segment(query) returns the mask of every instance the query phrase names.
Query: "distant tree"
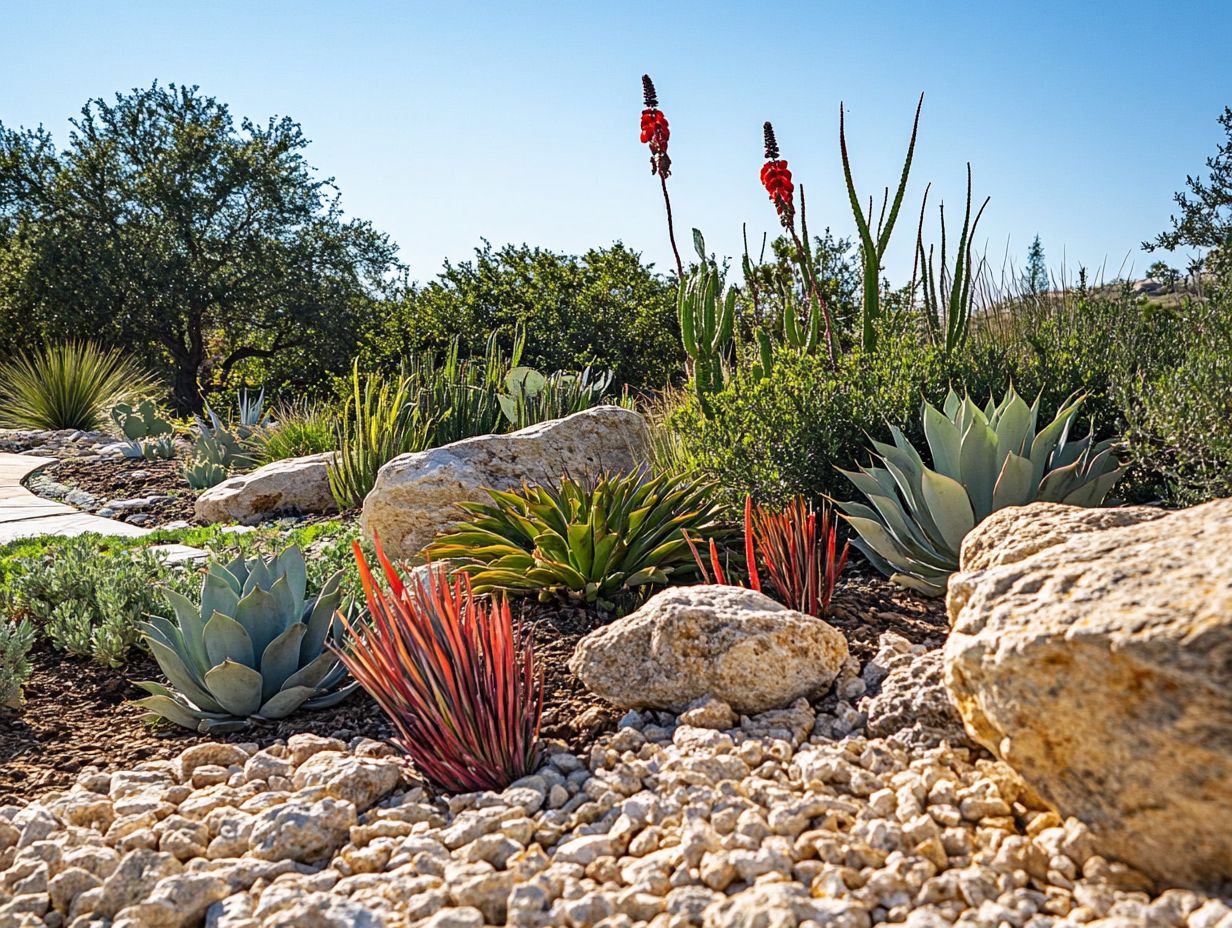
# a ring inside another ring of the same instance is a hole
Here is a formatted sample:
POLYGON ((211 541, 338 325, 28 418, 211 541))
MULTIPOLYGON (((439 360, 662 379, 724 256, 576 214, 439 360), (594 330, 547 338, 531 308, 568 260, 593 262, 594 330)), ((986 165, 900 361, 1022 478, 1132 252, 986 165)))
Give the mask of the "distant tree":
POLYGON ((235 124, 226 106, 188 86, 153 86, 85 103, 64 150, 58 152, 48 131, 0 128, 0 330, 19 342, 82 336, 123 347, 170 374, 174 405, 181 413, 200 410, 202 390, 223 385, 247 364, 304 385, 347 366, 373 292, 395 265, 396 246, 365 222, 344 218, 331 179, 317 179, 302 155, 309 142, 291 118, 235 124))
POLYGON ((1146 270, 1148 278, 1160 281, 1170 292, 1174 291, 1182 273, 1161 260, 1153 262, 1146 270))
POLYGON ((365 333, 361 364, 394 367, 407 353, 424 348, 443 348, 454 336, 461 336, 467 353, 481 352, 491 332, 508 348, 519 325, 527 334, 522 362, 546 372, 592 365, 614 371, 617 383, 637 388, 660 388, 683 372, 683 354, 676 316, 676 288, 674 282, 655 273, 638 255, 619 242, 575 257, 536 247, 507 245, 498 250, 485 241, 471 260, 447 264, 435 280, 403 287, 399 297, 386 301, 372 319, 379 322, 365 333))
POLYGON ((1171 229, 1158 235, 1153 241, 1142 243, 1145 250, 1152 251, 1158 248, 1172 250, 1183 247, 1197 248, 1206 253, 1206 268, 1227 279, 1232 273, 1232 108, 1226 107, 1218 121, 1228 136, 1215 155, 1206 159, 1209 176, 1205 179, 1187 176, 1186 183, 1189 192, 1178 192, 1173 196, 1181 215, 1170 217, 1171 229))
POLYGON ((1021 286, 1024 292, 1034 295, 1040 295, 1048 290, 1050 281, 1043 248, 1040 236, 1037 233, 1028 251, 1026 265, 1021 278, 1021 286))

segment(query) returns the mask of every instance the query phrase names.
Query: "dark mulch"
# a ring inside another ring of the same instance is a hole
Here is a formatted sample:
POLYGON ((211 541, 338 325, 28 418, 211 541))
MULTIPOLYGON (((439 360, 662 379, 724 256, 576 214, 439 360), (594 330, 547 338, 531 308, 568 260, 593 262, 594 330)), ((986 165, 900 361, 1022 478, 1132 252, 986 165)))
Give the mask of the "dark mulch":
POLYGON ((846 570, 831 602, 831 613, 826 619, 847 636, 850 651, 862 664, 876 654, 878 639, 883 632, 891 631, 930 649, 940 647, 948 636, 949 624, 944 598, 926 598, 889 582, 853 550, 846 570))
MULTIPOLYGON (((144 761, 174 757, 189 746, 211 740, 268 744, 302 731, 345 740, 360 736, 388 741, 394 732, 376 704, 362 690, 354 693, 340 705, 326 710, 300 712, 281 722, 254 726, 242 732, 206 736, 168 725, 152 726, 142 720, 143 711, 129 702, 145 695, 132 681, 160 678, 158 667, 151 657, 136 651, 125 668, 107 669, 87 660, 67 657, 54 651, 44 641, 31 654, 33 674, 24 687, 26 703, 20 712, 0 710, 0 803, 30 799, 49 790, 69 788, 84 767, 125 768, 144 761)), ((599 733, 612 730, 621 713, 587 692, 566 664, 588 623, 569 612, 558 616, 538 606, 527 607, 526 618, 535 635, 536 649, 545 670, 545 708, 541 731, 544 737, 561 739, 574 750, 584 751, 599 733)))
MULTIPOLYGON (((111 456, 65 457, 40 472, 60 484, 85 491, 98 499, 100 505, 113 500, 139 498, 160 495, 170 497, 138 511, 154 516, 152 526, 179 520, 197 524, 194 508, 197 493, 190 488, 182 472, 182 460, 153 460, 117 458, 111 456)), ((114 517, 122 520, 131 512, 120 512, 114 517)))
MULTIPOLYGON (((30 799, 48 790, 68 788, 83 767, 122 768, 147 760, 171 758, 193 744, 216 739, 265 745, 301 731, 348 740, 359 735, 387 741, 394 733, 381 712, 364 692, 356 692, 341 705, 328 710, 301 712, 282 722, 256 726, 239 733, 206 737, 166 725, 150 727, 130 701, 145 694, 132 681, 159 678, 158 667, 149 656, 135 652, 126 668, 112 669, 58 654, 42 642, 32 654, 33 674, 25 686, 26 706, 18 713, 0 711, 0 804, 17 799, 30 799)), ((602 621, 587 609, 523 602, 517 610, 534 633, 536 651, 545 671, 545 706, 541 730, 544 737, 564 740, 573 751, 585 752, 598 735, 614 730, 622 712, 589 692, 566 665, 579 639, 602 621)), ((878 636, 891 630, 929 648, 941 646, 949 629, 942 600, 926 600, 890 584, 855 557, 834 597, 830 622, 846 634, 852 653, 863 663, 875 653, 878 636)))

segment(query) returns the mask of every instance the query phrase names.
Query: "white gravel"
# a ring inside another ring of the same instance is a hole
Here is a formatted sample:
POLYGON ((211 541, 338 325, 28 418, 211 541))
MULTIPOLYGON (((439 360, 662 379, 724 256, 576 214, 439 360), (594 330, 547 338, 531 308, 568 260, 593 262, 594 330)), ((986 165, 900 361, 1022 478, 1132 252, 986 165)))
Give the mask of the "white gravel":
POLYGON ((280 928, 477 928, 482 925, 704 928, 858 928, 890 921, 920 928, 949 925, 1025 928, 1056 926, 1232 928, 1229 900, 1183 889, 1158 890, 1139 874, 1094 854, 1086 828, 1040 808, 1006 766, 945 745, 926 750, 889 738, 839 735, 861 717, 850 703, 819 717, 803 700, 790 708, 734 723, 729 708, 709 702, 679 719, 630 713, 619 732, 601 739, 585 759, 557 750, 539 772, 504 791, 436 799, 406 779, 388 746, 370 741, 343 743, 306 734, 266 749, 214 743, 190 748, 174 761, 149 762, 131 771, 83 774, 72 790, 0 810, 0 926, 280 928))

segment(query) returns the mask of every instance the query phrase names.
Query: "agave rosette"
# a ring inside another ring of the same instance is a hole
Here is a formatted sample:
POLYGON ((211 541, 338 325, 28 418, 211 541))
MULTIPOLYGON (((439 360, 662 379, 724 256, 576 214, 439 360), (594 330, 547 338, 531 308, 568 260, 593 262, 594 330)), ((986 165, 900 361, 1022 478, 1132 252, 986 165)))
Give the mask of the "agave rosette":
POLYGON ((1092 435, 1071 441, 1069 434, 1082 402, 1081 397, 1068 400, 1050 423, 1037 433, 1039 398, 1030 407, 1011 387, 998 406, 990 400, 984 409, 950 391, 942 412, 926 402, 923 409, 924 430, 934 465, 930 469, 900 430, 892 427, 894 445, 873 442, 881 465, 844 473, 866 497, 869 504, 850 502, 838 504, 859 536, 853 542, 872 563, 897 583, 935 597, 944 593, 948 578, 958 567, 960 545, 968 532, 994 511, 1038 500, 1081 506, 1099 506, 1123 472, 1111 440, 1094 442, 1092 435))
POLYGON ((317 709, 336 704, 355 687, 342 684, 347 672, 337 655, 325 646, 342 628, 338 618, 341 571, 333 575, 309 602, 306 595, 306 568, 301 550, 293 545, 276 557, 247 560, 240 556, 229 564, 211 563, 203 580, 200 605, 172 590, 165 591, 175 619, 152 615, 140 628, 169 685, 152 682, 138 684, 151 695, 137 702, 157 716, 204 733, 240 730, 251 720, 280 719, 301 708, 317 709))

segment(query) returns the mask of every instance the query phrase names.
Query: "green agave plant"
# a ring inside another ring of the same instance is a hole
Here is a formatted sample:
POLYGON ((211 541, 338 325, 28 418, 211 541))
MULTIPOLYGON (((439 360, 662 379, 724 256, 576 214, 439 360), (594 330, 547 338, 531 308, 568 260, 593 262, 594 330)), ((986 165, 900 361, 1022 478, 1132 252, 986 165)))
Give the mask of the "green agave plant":
POLYGON ((537 593, 543 601, 558 597, 589 603, 611 612, 645 587, 662 585, 681 576, 695 577, 697 570, 685 533, 695 539, 726 538, 731 527, 722 521, 719 507, 709 501, 709 485, 679 476, 661 475, 648 479, 640 472, 603 477, 590 484, 564 477, 559 487, 525 487, 519 492, 487 491, 493 502, 461 504, 474 520, 460 524, 428 547, 426 552, 432 560, 451 560, 471 576, 474 592, 537 593))
POLYGON ((930 469, 898 428, 892 428, 894 445, 873 442, 882 465, 845 473, 872 505, 851 502, 838 504, 859 537, 852 541, 871 562, 896 582, 931 596, 943 595, 949 575, 957 570, 961 541, 972 528, 996 510, 1039 500, 1083 506, 1099 506, 1123 472, 1110 441, 1093 443, 1091 434, 1080 440, 1069 440, 1069 431, 1083 399, 1069 399, 1052 422, 1036 433, 1039 400, 1029 407, 1011 387, 1002 402, 994 407, 991 399, 984 409, 950 391, 942 412, 926 402, 923 408, 924 429, 934 466, 930 469))
POLYGON ((341 630, 335 618, 339 609, 341 570, 328 579, 312 602, 306 600, 306 568, 301 550, 294 545, 276 557, 245 560, 241 555, 229 564, 211 563, 202 585, 200 606, 173 590, 165 591, 176 620, 153 616, 141 626, 142 634, 171 686, 148 682, 138 684, 152 695, 137 702, 161 718, 204 733, 242 730, 249 720, 281 719, 300 708, 323 708, 339 702, 355 685, 339 686, 346 674, 337 654, 326 646, 341 630))

